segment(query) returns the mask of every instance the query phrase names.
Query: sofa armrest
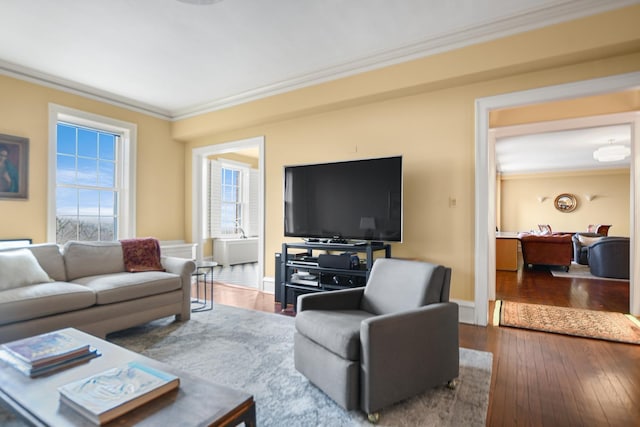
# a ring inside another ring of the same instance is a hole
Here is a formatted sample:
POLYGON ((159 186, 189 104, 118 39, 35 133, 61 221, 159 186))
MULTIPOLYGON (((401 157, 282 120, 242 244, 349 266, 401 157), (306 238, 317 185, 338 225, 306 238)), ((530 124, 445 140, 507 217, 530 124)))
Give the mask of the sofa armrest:
POLYGON ((359 309, 361 300, 364 293, 364 287, 348 289, 305 294, 298 296, 297 305, 297 311, 300 312, 306 310, 340 310, 359 309))
POLYGON ((361 399, 364 411, 370 413, 377 411, 389 403, 401 398, 418 393, 430 387, 457 378, 459 371, 459 358, 458 305, 450 302, 432 304, 416 309, 403 312, 377 316, 364 320, 361 325, 360 334, 362 350, 362 382, 363 386, 361 399))
POLYGON ((191 276, 196 268, 195 262, 189 259, 174 257, 161 256, 161 263, 167 272, 179 275, 181 278, 181 282, 183 294, 183 300, 181 313, 179 316, 179 320, 189 320, 191 313, 191 276))
POLYGON ((195 262, 189 259, 174 257, 166 256, 162 256, 161 259, 162 266, 166 269, 166 271, 171 273, 180 275, 187 274, 189 277, 195 270, 195 262))

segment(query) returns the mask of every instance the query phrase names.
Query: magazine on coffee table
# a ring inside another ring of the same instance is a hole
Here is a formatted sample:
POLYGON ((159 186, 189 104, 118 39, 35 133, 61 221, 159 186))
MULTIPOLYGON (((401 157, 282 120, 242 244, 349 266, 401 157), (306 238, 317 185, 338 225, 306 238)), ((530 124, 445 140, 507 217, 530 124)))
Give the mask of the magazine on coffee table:
POLYGON ((131 362, 125 365, 113 368, 91 376, 65 385, 58 388, 61 400, 63 402, 96 424, 103 424, 144 404, 178 387, 180 382, 177 376, 162 371, 140 362, 131 362))
POLYGON ((67 334, 63 331, 56 331, 5 343, 0 347, 18 359, 34 368, 42 367, 55 364, 69 359, 73 359, 79 356, 87 354, 90 350, 89 344, 80 341, 67 334))

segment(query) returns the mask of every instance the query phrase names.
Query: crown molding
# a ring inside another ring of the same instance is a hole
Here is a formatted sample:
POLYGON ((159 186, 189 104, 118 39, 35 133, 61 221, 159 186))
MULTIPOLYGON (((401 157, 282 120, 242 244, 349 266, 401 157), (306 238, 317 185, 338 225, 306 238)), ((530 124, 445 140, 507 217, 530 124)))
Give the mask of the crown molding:
POLYGON ((102 102, 129 110, 141 113, 166 120, 172 120, 173 116, 170 111, 121 96, 83 84, 41 72, 6 61, 0 59, 0 74, 43 86, 102 102))
POLYGON ((310 73, 291 77, 280 81, 209 102, 171 111, 160 107, 147 104, 92 87, 0 60, 0 73, 5 75, 71 93, 163 119, 175 121, 234 106, 267 97, 396 64, 512 35, 519 33, 640 3, 639 0, 567 0, 550 6, 534 8, 496 20, 487 20, 478 24, 432 37, 392 50, 380 51, 373 54, 310 73))

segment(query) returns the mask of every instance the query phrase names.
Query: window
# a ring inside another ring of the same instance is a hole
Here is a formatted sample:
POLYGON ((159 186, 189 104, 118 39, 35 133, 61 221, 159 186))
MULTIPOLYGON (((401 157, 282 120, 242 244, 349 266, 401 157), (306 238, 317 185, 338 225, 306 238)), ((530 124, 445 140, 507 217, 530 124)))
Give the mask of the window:
POLYGON ((97 241, 106 241, 115 240, 118 233, 118 215, 117 211, 118 195, 116 148, 121 144, 119 135, 102 132, 97 129, 86 128, 58 121, 56 147, 56 242, 64 243, 70 240, 97 241))
POLYGON ((121 122, 53 105, 50 109, 50 139, 49 214, 49 240, 62 244, 70 240, 95 241, 111 241, 135 236, 133 182, 133 158, 135 138, 135 125, 121 122))
POLYGON ((223 166, 221 170, 221 234, 244 234, 242 227, 243 223, 242 218, 243 206, 242 208, 241 173, 239 169, 228 168, 223 166))
POLYGON ((209 220, 209 237, 239 236, 257 236, 258 224, 258 171, 250 168, 247 164, 225 160, 209 160, 209 208, 208 212, 209 220))

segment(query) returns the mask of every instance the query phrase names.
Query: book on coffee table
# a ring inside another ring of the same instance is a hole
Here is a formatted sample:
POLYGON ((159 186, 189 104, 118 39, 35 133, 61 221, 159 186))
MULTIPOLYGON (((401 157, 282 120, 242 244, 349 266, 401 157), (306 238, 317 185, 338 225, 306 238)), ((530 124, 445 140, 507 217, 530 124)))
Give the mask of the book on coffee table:
POLYGON ((70 336, 63 331, 56 331, 14 341, 3 344, 1 348, 17 359, 23 362, 33 368, 39 368, 52 365, 84 355, 90 352, 90 345, 70 336))
POLYGON ((85 362, 101 355, 101 353, 96 349, 91 346, 87 352, 73 357, 74 358, 60 360, 45 365, 33 366, 16 357, 10 352, 5 349, 0 348, 0 360, 4 361, 22 373, 30 377, 35 377, 56 372, 85 362))
POLYGON ((122 366, 113 368, 80 380, 72 382, 58 388, 61 400, 63 402, 96 424, 104 424, 178 387, 180 382, 177 376, 161 371, 143 363, 134 361, 122 366))

